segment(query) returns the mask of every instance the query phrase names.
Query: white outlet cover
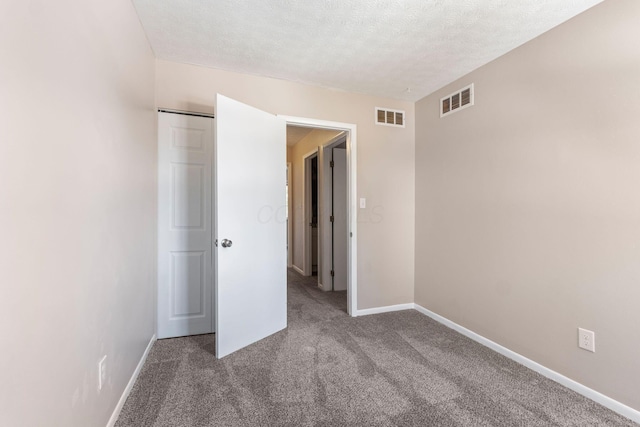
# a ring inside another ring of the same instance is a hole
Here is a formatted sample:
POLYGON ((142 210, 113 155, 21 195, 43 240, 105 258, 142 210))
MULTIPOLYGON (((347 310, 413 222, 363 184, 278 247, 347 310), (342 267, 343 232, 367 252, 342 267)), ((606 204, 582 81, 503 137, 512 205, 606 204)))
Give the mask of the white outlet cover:
POLYGON ((593 352, 595 352, 595 332, 581 328, 578 328, 578 344, 580 348, 593 352))
POLYGON ((366 198, 360 198, 360 208, 362 209, 366 208, 366 198))

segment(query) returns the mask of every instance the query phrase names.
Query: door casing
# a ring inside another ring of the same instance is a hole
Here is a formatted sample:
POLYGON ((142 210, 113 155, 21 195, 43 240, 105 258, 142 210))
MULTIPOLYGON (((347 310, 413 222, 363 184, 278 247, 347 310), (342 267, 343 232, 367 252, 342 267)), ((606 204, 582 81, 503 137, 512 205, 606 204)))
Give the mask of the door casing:
POLYGON ((293 264, 293 225, 292 221, 293 217, 292 212, 292 200, 293 195, 292 186, 292 166, 291 162, 287 162, 287 267, 291 268, 293 264))

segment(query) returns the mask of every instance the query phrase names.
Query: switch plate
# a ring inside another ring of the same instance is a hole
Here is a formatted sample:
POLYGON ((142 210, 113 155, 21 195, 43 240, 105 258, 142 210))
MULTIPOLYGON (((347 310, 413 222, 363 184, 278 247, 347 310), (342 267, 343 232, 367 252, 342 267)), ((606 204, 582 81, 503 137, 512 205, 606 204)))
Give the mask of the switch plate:
POLYGON ((580 328, 578 328, 578 344, 580 348, 593 352, 595 352, 595 333, 592 331, 580 328))
POLYGON ((360 208, 362 209, 366 208, 366 199, 364 198, 360 198, 360 208))
POLYGON ((98 366, 98 371, 99 376, 98 380, 98 390, 101 390, 106 383, 107 377, 107 357, 106 355, 101 359, 100 360, 98 366))

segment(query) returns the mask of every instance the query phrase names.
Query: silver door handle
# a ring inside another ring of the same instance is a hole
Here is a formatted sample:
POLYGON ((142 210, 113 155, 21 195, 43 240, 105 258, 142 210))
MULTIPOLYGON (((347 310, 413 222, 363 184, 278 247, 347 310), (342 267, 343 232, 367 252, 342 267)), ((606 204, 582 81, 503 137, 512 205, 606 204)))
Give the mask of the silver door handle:
POLYGON ((221 243, 222 247, 227 248, 232 246, 232 241, 227 239, 223 239, 221 243))

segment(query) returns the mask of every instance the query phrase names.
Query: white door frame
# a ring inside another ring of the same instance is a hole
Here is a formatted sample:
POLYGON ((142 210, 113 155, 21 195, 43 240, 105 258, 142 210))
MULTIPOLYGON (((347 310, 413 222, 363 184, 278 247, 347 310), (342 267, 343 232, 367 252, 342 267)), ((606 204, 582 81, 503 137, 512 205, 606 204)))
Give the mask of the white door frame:
POLYGON ((287 267, 290 268, 292 267, 293 254, 292 225, 293 220, 292 209, 292 163, 287 161, 287 246, 288 250, 287 257, 287 267))
POLYGON ((282 115, 279 115, 290 125, 310 127, 325 129, 342 130, 347 132, 347 161, 348 193, 348 204, 349 216, 348 225, 351 238, 349 239, 348 252, 348 312, 350 316, 357 316, 357 181, 357 126, 353 124, 313 119, 282 115))
MULTIPOLYGON (((319 152, 318 148, 314 148, 313 150, 303 155, 303 189, 302 193, 303 239, 303 257, 302 274, 305 276, 312 276, 312 271, 313 267, 312 262, 312 250, 309 249, 312 241, 312 232, 310 222, 312 217, 311 212, 312 207, 311 202, 312 198, 311 179, 311 172, 310 163, 313 158, 319 156, 319 152)), ((320 159, 318 157, 318 165, 320 159)))

